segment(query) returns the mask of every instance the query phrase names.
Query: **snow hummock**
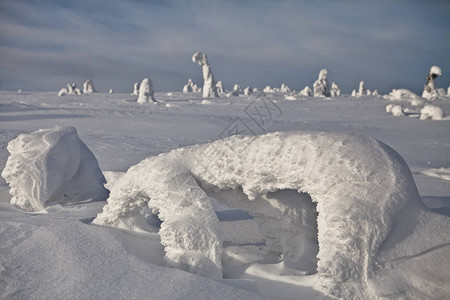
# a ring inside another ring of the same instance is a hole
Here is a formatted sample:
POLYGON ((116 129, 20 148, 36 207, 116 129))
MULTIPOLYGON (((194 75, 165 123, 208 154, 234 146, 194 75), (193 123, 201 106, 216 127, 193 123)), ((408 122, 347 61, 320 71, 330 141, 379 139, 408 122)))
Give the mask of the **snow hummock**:
POLYGON ((194 63, 198 63, 202 68, 204 83, 202 90, 203 94, 203 98, 214 97, 218 97, 216 85, 211 69, 208 62, 206 54, 201 52, 197 52, 193 54, 192 60, 194 63))
POLYGON ((139 94, 137 102, 141 104, 151 102, 156 103, 156 101, 154 98, 154 94, 153 85, 150 79, 146 78, 144 78, 140 85, 139 90, 139 94))
POLYGON ((96 158, 88 148, 80 139, 75 128, 71 127, 56 127, 51 129, 43 129, 27 134, 22 134, 8 144, 7 148, 10 154, 5 167, 1 175, 10 186, 11 203, 27 211, 37 211, 42 210, 48 201, 67 202, 76 202, 88 200, 103 200, 108 196, 108 192, 104 187, 105 179, 99 168, 96 158))
POLYGON ((439 106, 435 105, 427 104, 421 109, 420 114, 420 119, 423 120, 427 119, 436 120, 441 120, 445 117, 445 113, 443 108, 439 106))
POLYGON ((319 73, 318 79, 314 82, 313 86, 314 92, 314 97, 329 97, 330 95, 330 88, 326 77, 328 73, 328 69, 322 69, 319 73))
MULTIPOLYGON (((151 225, 146 221, 156 214, 162 222, 160 233, 162 243, 165 247, 166 259, 170 265, 196 273, 216 278, 221 277, 221 237, 217 220, 208 195, 214 197, 218 192, 233 189, 241 192, 245 197, 234 197, 231 204, 246 209, 260 217, 261 232, 274 250, 281 250, 290 267, 297 266, 302 270, 302 258, 309 260, 306 269, 310 272, 318 272, 322 288, 339 297, 357 296, 361 298, 371 297, 367 286, 375 264, 377 251, 387 238, 399 212, 409 203, 419 203, 420 198, 409 168, 399 154, 386 145, 371 138, 349 134, 298 132, 277 132, 259 136, 234 136, 207 144, 177 149, 171 152, 148 158, 131 168, 113 186, 108 203, 94 221, 95 224, 137 231, 148 231, 151 225), (317 207, 313 208, 309 205, 298 206, 295 202, 279 203, 268 196, 271 192, 292 190, 309 195, 317 207), (301 226, 309 217, 315 216, 315 208, 318 213, 317 224, 318 234, 316 242, 311 230, 301 226), (312 245, 318 244, 317 260, 311 261, 311 249, 304 245, 312 245), (277 214, 269 213, 274 209, 280 210, 277 214), (263 203, 272 201, 271 206, 263 203)), ((385 247, 386 253, 391 253, 389 247, 385 247)))
POLYGON ((94 84, 92 80, 86 80, 83 85, 83 92, 84 94, 88 94, 96 92, 95 87, 94 89, 94 84))

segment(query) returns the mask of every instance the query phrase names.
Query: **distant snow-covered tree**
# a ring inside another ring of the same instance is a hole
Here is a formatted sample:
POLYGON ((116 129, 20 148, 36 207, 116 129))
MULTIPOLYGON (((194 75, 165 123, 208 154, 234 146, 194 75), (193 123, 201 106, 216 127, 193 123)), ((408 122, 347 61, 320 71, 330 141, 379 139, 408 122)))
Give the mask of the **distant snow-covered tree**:
POLYGON ((432 66, 430 69, 429 73, 426 77, 426 85, 425 85, 423 93, 422 92, 422 97, 431 100, 429 99, 434 99, 438 97, 439 95, 435 85, 435 80, 438 76, 442 76, 442 71, 440 67, 436 66, 432 66))
POLYGON ((340 96, 341 92, 339 86, 334 82, 332 82, 332 85, 330 93, 331 97, 335 97, 340 96))
POLYGON ((153 86, 151 80, 147 78, 145 78, 140 85, 139 92, 139 96, 137 102, 141 104, 151 102, 156 103, 156 99, 155 101, 154 96, 153 86))
POLYGON ((248 88, 247 86, 244 90, 244 95, 248 96, 249 95, 252 93, 252 88, 248 86, 248 88))
POLYGON ((224 93, 223 84, 223 82, 222 81, 218 81, 216 85, 217 92, 220 94, 224 93))
POLYGON ((193 89, 194 85, 192 79, 190 78, 189 77, 188 82, 185 86, 184 84, 183 91, 183 93, 187 93, 195 91, 193 89))
POLYGON ((90 80, 86 80, 83 85, 83 92, 84 94, 95 93, 96 91, 94 87, 94 85, 93 81, 89 79, 90 80))
POLYGON ((218 97, 216 86, 212 72, 208 62, 206 54, 205 54, 201 52, 197 52, 193 55, 192 60, 194 63, 198 63, 202 68, 204 81, 203 90, 203 98, 214 97, 218 97))
POLYGON ((319 73, 318 80, 315 81, 313 86, 314 92, 314 97, 329 97, 330 95, 330 90, 328 82, 326 76, 327 78, 328 70, 326 69, 322 69, 319 73))
POLYGON ((305 88, 300 91, 299 94, 302 96, 312 96, 312 91, 310 87, 309 86, 305 86, 305 88))
POLYGON ((139 84, 139 82, 135 82, 134 85, 134 89, 132 95, 139 95, 140 82, 139 84))

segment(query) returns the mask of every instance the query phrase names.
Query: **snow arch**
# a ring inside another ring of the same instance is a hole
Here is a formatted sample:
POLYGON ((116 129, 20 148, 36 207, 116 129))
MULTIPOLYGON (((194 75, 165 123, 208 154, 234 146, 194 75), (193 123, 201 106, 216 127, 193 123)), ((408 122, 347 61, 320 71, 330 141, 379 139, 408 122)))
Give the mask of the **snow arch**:
POLYGON ((309 194, 317 206, 317 219, 319 247, 317 269, 322 283, 327 282, 326 286, 332 289, 347 281, 366 282, 372 271, 373 257, 389 233, 391 224, 399 211, 410 201, 418 201, 419 196, 409 168, 400 156, 388 146, 371 138, 353 135, 330 133, 289 132, 285 133, 272 133, 256 137, 246 136, 236 136, 206 144, 179 149, 155 157, 151 157, 132 167, 112 188, 108 203, 93 222, 97 224, 139 231, 149 230, 146 218, 156 213, 163 222, 160 229, 161 243, 165 246, 167 262, 171 265, 206 276, 217 278, 221 276, 221 244, 219 223, 208 197, 207 192, 241 188, 250 202, 257 201, 265 194, 281 190, 294 190, 309 194))

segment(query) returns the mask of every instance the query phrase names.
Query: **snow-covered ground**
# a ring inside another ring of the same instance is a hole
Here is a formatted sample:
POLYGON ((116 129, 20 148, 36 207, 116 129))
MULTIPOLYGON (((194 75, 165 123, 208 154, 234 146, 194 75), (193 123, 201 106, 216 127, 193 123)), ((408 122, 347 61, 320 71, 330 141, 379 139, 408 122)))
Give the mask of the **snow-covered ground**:
POLYGON ((197 187, 203 204, 195 209, 181 211, 176 219, 171 218, 172 206, 164 212, 164 201, 158 201, 154 208, 163 223, 152 212, 146 215, 144 228, 108 224, 105 218, 92 222, 106 207, 106 202, 59 203, 58 199, 47 202, 45 209, 37 212, 27 212, 10 205, 9 186, 0 178, 0 297, 17 299, 30 298, 74 298, 229 299, 248 299, 265 297, 273 299, 327 299, 334 295, 340 297, 401 297, 423 299, 450 296, 450 239, 445 236, 449 229, 450 195, 450 119, 436 120, 418 118, 425 103, 436 105, 450 113, 450 100, 425 100, 417 107, 410 99, 390 100, 377 96, 324 98, 293 96, 288 101, 282 93, 233 97, 221 97, 203 101, 201 93, 155 93, 156 103, 136 104, 137 95, 97 93, 59 97, 56 92, 0 92, 0 170, 4 168, 9 156, 6 144, 21 134, 58 126, 73 126, 84 143, 94 154, 112 192, 109 205, 127 188, 141 198, 142 186, 165 188, 157 182, 168 183, 161 177, 151 183, 153 169, 145 171, 145 161, 133 168, 126 177, 120 178, 130 168, 146 158, 177 149, 175 153, 155 159, 153 165, 174 174, 177 183, 189 182, 186 171, 193 175, 191 186, 197 187), (198 149, 190 154, 179 148, 214 141, 239 133, 252 136, 278 131, 297 131, 293 134, 278 133, 261 139, 248 138, 236 143, 236 137, 198 149), (192 238, 189 230, 196 227, 203 231, 202 224, 211 224, 204 236, 214 237, 181 252, 179 240, 192 238), (385 110, 388 104, 401 104, 405 116, 395 116, 385 110), (414 182, 410 179, 402 159, 371 138, 377 139, 399 153, 411 170, 414 182), (365 193, 364 199, 378 203, 376 207, 359 205, 358 198, 365 193), (296 219, 296 212, 316 211, 317 202, 318 220, 310 214, 296 219), (307 173, 295 173, 292 163, 296 161, 307 173), (209 257, 215 267, 203 267, 204 257, 209 257), (251 171, 261 165, 263 172, 254 178, 251 171), (392 178, 371 174, 370 170, 385 170, 381 174, 392 178), (142 176, 133 187, 133 176, 142 176), (217 219, 207 213, 216 210, 217 219), (300 236, 300 248, 293 239, 300 236), (300 233, 293 230, 303 223, 300 233), (302 256, 308 263, 298 262, 302 256), (248 201, 253 195, 258 201, 248 201), (353 145, 348 151, 345 143, 353 145), (166 156, 169 162, 161 165, 166 156), (170 239, 173 232, 180 233, 170 239))

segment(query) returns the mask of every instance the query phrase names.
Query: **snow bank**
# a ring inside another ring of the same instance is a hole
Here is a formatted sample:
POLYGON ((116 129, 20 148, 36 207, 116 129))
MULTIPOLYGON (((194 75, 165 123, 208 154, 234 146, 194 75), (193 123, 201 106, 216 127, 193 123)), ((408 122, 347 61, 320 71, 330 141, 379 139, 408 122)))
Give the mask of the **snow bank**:
POLYGON ((141 104, 151 102, 156 103, 156 101, 154 98, 154 93, 152 81, 147 78, 144 78, 139 88, 139 94, 137 102, 141 104))
POLYGON ((212 72, 210 66, 209 66, 206 54, 205 54, 201 52, 197 52, 193 55, 192 60, 194 63, 198 63, 202 68, 204 83, 202 91, 203 91, 203 98, 214 97, 218 97, 216 86, 212 72))
POLYGON ((317 271, 320 275, 320 282, 329 292, 339 296, 344 294, 344 290, 366 285, 372 271, 373 257, 389 232, 398 212, 410 201, 419 202, 419 196, 408 166, 396 152, 384 144, 371 138, 347 134, 294 132, 289 133, 272 133, 257 137, 235 136, 207 144, 178 149, 171 152, 147 159, 128 170, 127 174, 118 180, 112 190, 108 203, 93 222, 97 224, 138 231, 147 231, 151 225, 145 220, 155 213, 163 221, 161 228, 161 243, 165 246, 166 258, 171 265, 193 272, 212 275, 216 278, 221 276, 221 243, 218 221, 207 196, 222 190, 233 189, 242 191, 246 196, 233 203, 256 213, 264 220, 273 220, 262 223, 262 232, 269 244, 283 252, 283 257, 289 257, 300 262, 303 255, 308 256, 300 242, 312 236, 298 234, 297 226, 313 214, 310 207, 293 203, 278 203, 269 197, 269 193, 281 190, 294 190, 308 195, 317 206, 318 248, 317 271), (263 208, 268 205, 257 205, 254 212, 251 203, 274 201, 270 207, 280 209, 275 218, 263 208))
POLYGON ((328 82, 326 77, 328 73, 328 69, 322 69, 319 73, 318 79, 314 82, 313 86, 314 92, 314 97, 329 97, 330 95, 330 90, 328 82))
POLYGON ((63 202, 76 202, 90 199, 97 200, 104 200, 109 193, 104 187, 105 179, 93 154, 79 138, 76 129, 72 127, 56 127, 52 129, 42 129, 29 134, 22 134, 8 144, 7 148, 10 154, 2 175, 10 186, 11 204, 16 205, 27 211, 38 211, 43 209, 46 202, 50 201, 63 202))
POLYGON ((445 117, 445 113, 443 108, 435 105, 427 104, 421 109, 420 114, 420 119, 423 120, 428 119, 437 120, 441 120, 445 117))

